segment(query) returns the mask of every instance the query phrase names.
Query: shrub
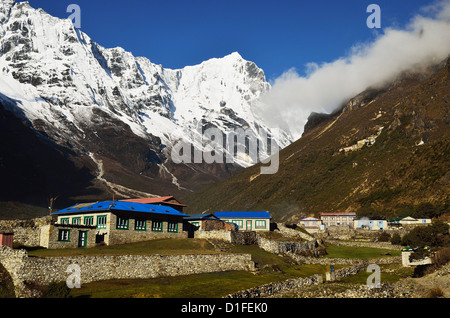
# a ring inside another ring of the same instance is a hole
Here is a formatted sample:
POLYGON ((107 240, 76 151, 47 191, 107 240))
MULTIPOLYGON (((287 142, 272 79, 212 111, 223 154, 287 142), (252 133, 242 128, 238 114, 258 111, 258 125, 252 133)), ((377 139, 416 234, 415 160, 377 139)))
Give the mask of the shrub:
POLYGON ((428 226, 423 226, 417 227, 412 230, 408 233, 402 238, 402 245, 406 246, 407 245, 413 247, 436 246, 443 246, 449 242, 449 225, 441 221, 438 221, 428 226))
POLYGON ((443 248, 436 252, 433 256, 433 263, 437 266, 439 267, 444 265, 450 262, 450 247, 445 247, 447 248, 443 248))
POLYGON ((400 237, 399 233, 394 233, 391 238, 390 242, 392 243, 390 244, 396 245, 400 245, 402 241, 401 236, 400 237))
POLYGON ((444 296, 444 294, 441 288, 439 287, 435 287, 431 289, 428 295, 428 298, 439 298, 444 296))
POLYGON ((67 286, 66 282, 53 282, 48 285, 43 294, 43 298, 68 298, 71 291, 71 289, 67 286))
POLYGON ((389 242, 391 239, 391 235, 388 233, 383 231, 378 237, 378 241, 381 242, 389 242))

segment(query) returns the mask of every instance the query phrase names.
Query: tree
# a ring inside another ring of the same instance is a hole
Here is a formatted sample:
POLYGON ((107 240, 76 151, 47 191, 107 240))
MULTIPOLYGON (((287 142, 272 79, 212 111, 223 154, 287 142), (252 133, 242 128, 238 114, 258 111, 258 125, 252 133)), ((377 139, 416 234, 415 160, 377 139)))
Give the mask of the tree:
POLYGON ((401 236, 400 237, 399 233, 394 233, 391 238, 391 244, 396 245, 400 245, 402 241, 401 236))
POLYGON ((381 242, 389 242, 391 239, 391 235, 388 233, 383 231, 378 237, 378 241, 381 242))
POLYGON ((408 233, 402 238, 402 245, 406 246, 417 247, 422 247, 429 246, 433 247, 438 246, 443 246, 449 243, 449 225, 441 221, 437 221, 428 226, 423 226, 417 227, 412 230, 408 233))

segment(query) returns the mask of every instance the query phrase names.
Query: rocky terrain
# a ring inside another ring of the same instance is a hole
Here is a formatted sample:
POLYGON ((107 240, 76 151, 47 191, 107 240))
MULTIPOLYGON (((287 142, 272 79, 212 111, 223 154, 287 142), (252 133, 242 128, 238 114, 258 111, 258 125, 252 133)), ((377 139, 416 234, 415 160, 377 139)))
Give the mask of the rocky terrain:
POLYGON ((295 221, 302 217, 314 215, 318 216, 320 212, 334 212, 351 211, 363 216, 383 216, 387 217, 410 215, 421 209, 421 214, 435 217, 449 212, 450 164, 447 159, 450 154, 450 117, 449 98, 450 60, 446 59, 424 72, 416 73, 405 73, 381 89, 369 89, 350 100, 332 114, 312 114, 301 138, 280 152, 280 168, 277 174, 270 176, 259 175, 259 165, 247 169, 226 180, 192 194, 186 201, 191 207, 200 211, 213 211, 217 209, 240 210, 269 210, 276 221, 295 221))
MULTIPOLYGON (((182 197, 201 186, 222 180, 244 167, 253 164, 245 154, 233 152, 234 162, 211 164, 197 163, 175 164, 171 158, 171 148, 181 140, 192 145, 193 149, 202 150, 208 141, 198 139, 206 128, 215 128, 225 136, 241 127, 261 143, 266 135, 272 136, 271 129, 253 112, 254 102, 270 88, 263 71, 255 63, 245 60, 237 51, 222 58, 213 58, 200 64, 174 70, 152 63, 148 58, 135 56, 121 48, 104 48, 79 29, 75 28, 70 19, 60 19, 47 14, 44 10, 31 7, 29 3, 1 0, 0 5, 0 137, 0 170, 2 174, 0 201, 26 203, 46 208, 49 198, 58 198, 55 205, 61 209, 74 202, 146 195, 176 195, 182 197)), ((293 141, 287 132, 282 132, 277 142, 281 148, 293 141)), ((265 147, 258 149, 264 157, 265 147)), ((4 210, 13 210, 10 203, 4 210)))

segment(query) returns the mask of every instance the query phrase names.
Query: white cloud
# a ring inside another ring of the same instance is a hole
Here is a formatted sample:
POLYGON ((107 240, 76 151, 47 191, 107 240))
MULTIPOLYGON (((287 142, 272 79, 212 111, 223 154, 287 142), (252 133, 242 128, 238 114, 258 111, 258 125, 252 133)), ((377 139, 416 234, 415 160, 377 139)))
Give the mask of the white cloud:
POLYGON ((311 112, 331 112, 343 103, 369 87, 375 87, 392 80, 402 72, 410 70, 417 70, 445 59, 450 53, 450 0, 446 0, 433 6, 429 6, 422 11, 433 16, 417 15, 404 30, 388 28, 373 42, 368 44, 358 44, 353 47, 349 56, 338 59, 333 62, 320 65, 313 63, 307 64, 307 75, 303 78, 292 68, 274 81, 271 91, 261 99, 262 105, 258 110, 259 114, 274 127, 289 129, 295 138, 299 138, 303 132, 303 128, 311 112))

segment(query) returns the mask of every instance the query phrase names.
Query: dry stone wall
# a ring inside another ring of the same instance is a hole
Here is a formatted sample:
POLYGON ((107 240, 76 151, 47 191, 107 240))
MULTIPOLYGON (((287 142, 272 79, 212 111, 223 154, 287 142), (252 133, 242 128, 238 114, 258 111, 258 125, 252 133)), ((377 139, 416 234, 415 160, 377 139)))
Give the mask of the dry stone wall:
MULTIPOLYGON (((246 290, 228 295, 226 298, 257 298, 268 297, 273 296, 284 291, 289 291, 300 288, 314 285, 318 285, 323 283, 323 275, 317 274, 310 277, 285 280, 285 281, 271 283, 259 286, 246 290)), ((356 274, 365 269, 365 264, 360 264, 351 268, 346 268, 339 270, 335 272, 335 279, 339 280, 340 279, 356 274)))
POLYGON ((32 283, 44 285, 54 282, 66 281, 71 274, 67 272, 69 265, 76 264, 80 269, 81 284, 95 281, 113 279, 139 279, 196 274, 236 270, 255 271, 255 265, 250 254, 219 254, 197 255, 131 255, 109 256, 84 256, 37 258, 29 258, 25 250, 14 250, 7 247, 0 247, 0 262, 10 274, 15 286, 17 297, 35 297, 35 291, 29 290, 26 286, 32 283))
POLYGON ((41 232, 40 227, 50 223, 51 216, 39 218, 26 220, 0 220, 0 229, 10 230, 14 232, 14 244, 18 245, 27 246, 32 246, 32 247, 40 245, 40 236, 41 232))

